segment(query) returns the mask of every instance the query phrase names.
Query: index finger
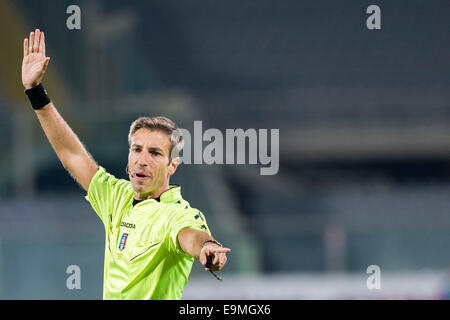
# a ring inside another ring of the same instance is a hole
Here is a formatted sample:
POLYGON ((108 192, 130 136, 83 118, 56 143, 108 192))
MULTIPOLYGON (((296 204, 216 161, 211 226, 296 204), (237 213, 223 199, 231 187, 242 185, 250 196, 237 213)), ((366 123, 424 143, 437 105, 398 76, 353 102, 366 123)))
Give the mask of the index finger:
POLYGON ((215 253, 227 253, 231 251, 231 249, 229 248, 220 247, 216 248, 210 249, 210 252, 215 253))
POLYGON ((39 51, 43 54, 44 58, 46 56, 45 53, 45 39, 44 32, 41 32, 40 36, 40 40, 39 51))

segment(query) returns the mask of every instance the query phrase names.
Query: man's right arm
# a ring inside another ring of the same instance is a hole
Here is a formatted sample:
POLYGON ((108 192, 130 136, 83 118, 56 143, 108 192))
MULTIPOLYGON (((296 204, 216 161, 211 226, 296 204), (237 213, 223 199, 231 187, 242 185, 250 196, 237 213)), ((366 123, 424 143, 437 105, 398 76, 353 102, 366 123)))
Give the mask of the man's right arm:
POLYGON ((49 141, 63 165, 83 188, 87 191, 91 180, 99 168, 82 144, 76 135, 71 129, 58 112, 51 102, 44 107, 36 111, 37 116, 44 131, 49 141))
MULTIPOLYGON (((50 102, 39 109, 35 110, 36 114, 45 133, 49 141, 63 165, 84 189, 87 191, 92 178, 98 170, 98 166, 84 147, 76 135, 64 120, 58 112, 52 102, 50 102)), ((44 34, 37 29, 36 32, 30 33, 30 38, 24 40, 24 57, 22 65, 22 81, 25 89, 30 89, 40 84, 46 70, 50 58, 45 56, 45 43, 44 34)))

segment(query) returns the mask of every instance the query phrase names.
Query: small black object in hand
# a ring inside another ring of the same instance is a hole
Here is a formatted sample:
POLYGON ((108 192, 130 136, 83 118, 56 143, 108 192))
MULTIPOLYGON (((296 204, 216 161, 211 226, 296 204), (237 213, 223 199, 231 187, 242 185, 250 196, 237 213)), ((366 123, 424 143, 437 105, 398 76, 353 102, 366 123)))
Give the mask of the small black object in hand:
POLYGON ((205 267, 208 268, 212 268, 212 258, 209 254, 207 257, 207 261, 205 267))
MULTIPOLYGON (((212 261, 212 257, 208 255, 207 257, 207 261, 205 265, 206 268, 212 268, 213 266, 212 261)), ((209 270, 216 278, 217 280, 222 281, 222 278, 220 277, 211 270, 209 270)))

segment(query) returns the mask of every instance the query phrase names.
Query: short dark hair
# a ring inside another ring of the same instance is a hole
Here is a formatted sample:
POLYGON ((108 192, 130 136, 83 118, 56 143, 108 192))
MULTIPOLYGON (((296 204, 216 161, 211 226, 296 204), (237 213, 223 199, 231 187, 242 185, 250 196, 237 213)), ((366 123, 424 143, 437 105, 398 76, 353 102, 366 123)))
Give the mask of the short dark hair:
POLYGON ((131 147, 131 141, 133 136, 139 129, 143 128, 147 129, 151 131, 160 131, 166 133, 169 137, 171 142, 171 146, 170 150, 169 159, 172 159, 172 153, 175 152, 175 155, 178 156, 182 149, 184 145, 184 140, 179 130, 177 125, 173 121, 168 118, 161 116, 155 117, 140 117, 133 122, 130 127, 128 138, 128 142, 131 147))

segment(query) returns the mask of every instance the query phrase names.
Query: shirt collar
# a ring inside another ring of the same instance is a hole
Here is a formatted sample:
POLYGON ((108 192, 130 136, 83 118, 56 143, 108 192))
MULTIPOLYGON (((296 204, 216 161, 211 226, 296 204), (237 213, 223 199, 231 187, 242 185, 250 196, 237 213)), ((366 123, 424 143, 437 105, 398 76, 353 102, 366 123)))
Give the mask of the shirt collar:
POLYGON ((182 200, 181 191, 181 186, 179 185, 170 185, 168 190, 165 191, 159 196, 160 202, 167 203, 172 203, 182 200))
POLYGON ((181 186, 179 185, 170 185, 168 190, 162 192, 158 198, 147 199, 141 200, 135 200, 133 197, 133 206, 143 201, 148 200, 154 200, 158 202, 167 203, 165 204, 175 203, 181 200, 182 200, 181 191, 181 186))

